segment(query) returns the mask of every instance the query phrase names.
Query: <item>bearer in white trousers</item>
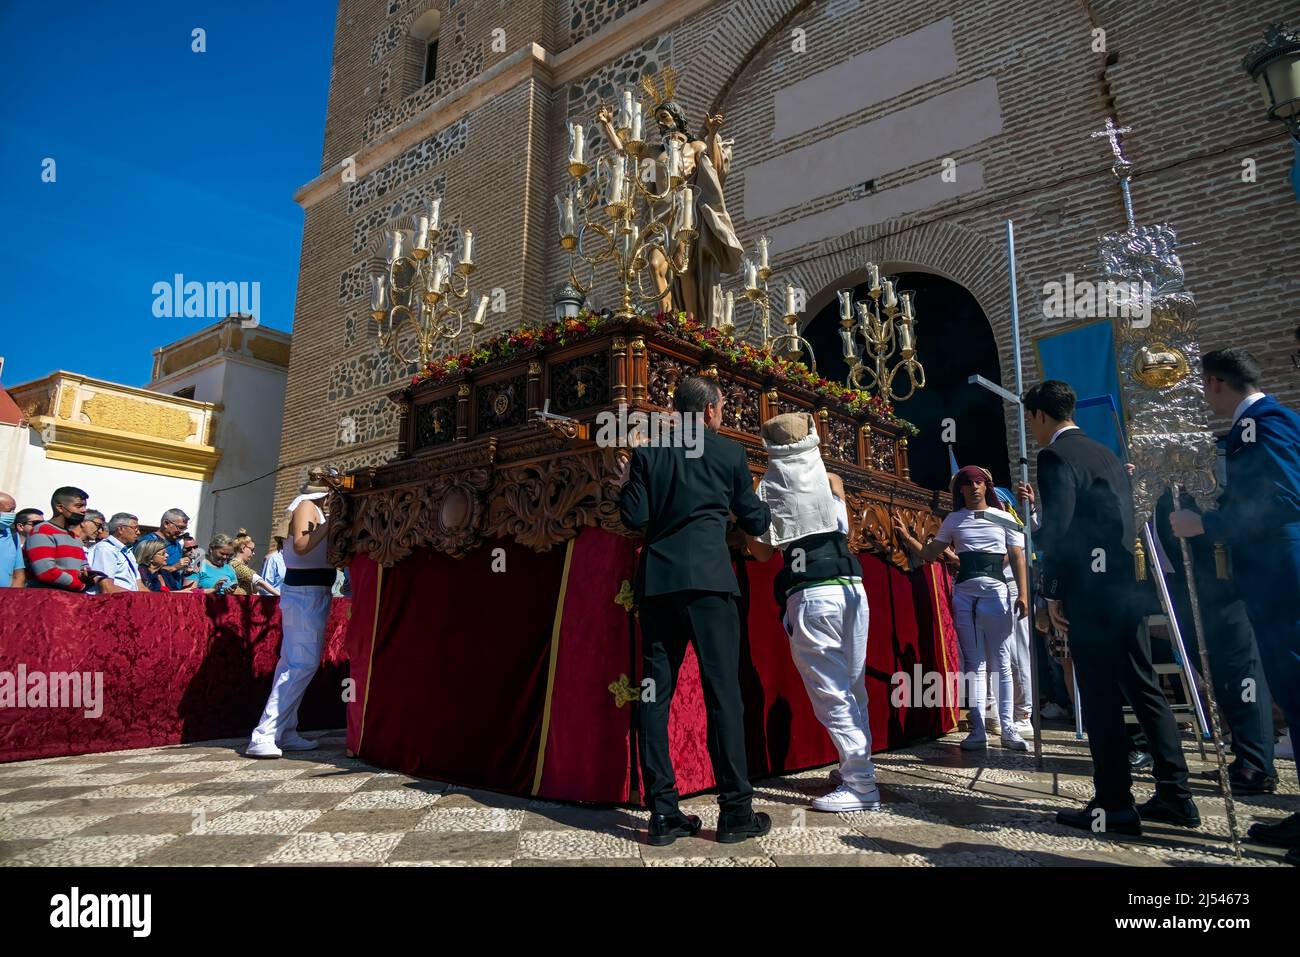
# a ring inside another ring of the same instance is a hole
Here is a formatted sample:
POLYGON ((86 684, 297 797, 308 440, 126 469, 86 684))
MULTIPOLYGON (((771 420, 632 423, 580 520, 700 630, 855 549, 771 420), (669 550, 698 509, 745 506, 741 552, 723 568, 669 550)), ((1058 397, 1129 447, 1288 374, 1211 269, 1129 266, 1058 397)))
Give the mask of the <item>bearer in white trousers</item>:
POLYGON ((279 660, 273 678, 272 687, 261 719, 251 738, 245 755, 258 758, 279 758, 283 750, 302 751, 316 749, 317 743, 297 733, 299 705, 320 663, 336 571, 326 560, 327 517, 317 502, 328 494, 328 488, 307 484, 289 506, 290 526, 284 554, 286 569, 280 600, 283 636, 279 660))
POLYGON ((792 658, 803 679, 814 713, 829 733, 840 758, 838 787, 811 803, 817 811, 844 812, 881 806, 872 758, 867 694, 865 687, 865 660, 868 630, 868 604, 858 561, 847 549, 848 520, 843 485, 838 476, 827 474, 819 450, 819 439, 812 417, 805 413, 789 413, 771 418, 761 429, 770 465, 759 485, 757 494, 771 507, 771 525, 761 538, 750 538, 750 551, 763 562, 780 548, 785 565, 774 581, 774 592, 791 645, 792 658))

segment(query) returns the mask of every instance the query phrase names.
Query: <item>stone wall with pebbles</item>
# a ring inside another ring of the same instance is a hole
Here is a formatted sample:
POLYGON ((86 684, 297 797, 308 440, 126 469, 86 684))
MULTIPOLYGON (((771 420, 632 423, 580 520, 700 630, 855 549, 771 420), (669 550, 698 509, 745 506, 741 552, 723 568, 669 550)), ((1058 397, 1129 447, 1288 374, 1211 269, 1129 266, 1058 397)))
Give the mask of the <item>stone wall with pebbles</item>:
POLYGON ((440 163, 444 162, 465 148, 469 133, 469 120, 466 116, 445 129, 426 138, 388 163, 349 186, 347 211, 350 215, 383 197, 440 163))

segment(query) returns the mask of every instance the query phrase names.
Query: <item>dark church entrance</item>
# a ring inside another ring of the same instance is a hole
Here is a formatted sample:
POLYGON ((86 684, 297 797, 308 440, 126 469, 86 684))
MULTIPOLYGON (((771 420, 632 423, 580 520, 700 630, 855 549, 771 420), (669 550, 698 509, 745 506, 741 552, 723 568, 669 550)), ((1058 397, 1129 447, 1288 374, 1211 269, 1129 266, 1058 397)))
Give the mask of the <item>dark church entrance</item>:
MULTIPOLYGON (((973 296, 959 284, 931 273, 900 272, 898 290, 915 290, 917 354, 926 371, 926 387, 905 402, 896 403, 896 412, 919 427, 921 433, 909 443, 911 478, 920 485, 934 489, 947 489, 951 473, 947 447, 941 440, 944 418, 952 418, 957 426, 954 450, 958 465, 977 464, 989 469, 999 485, 1010 487, 1010 462, 1001 400, 984 389, 967 383, 970 376, 979 373, 994 382, 1001 382, 996 345, 989 323, 973 296)), ((810 323, 805 334, 816 349, 819 375, 843 383, 848 373, 839 336, 839 299, 833 298, 810 323)), ((855 287, 854 302, 869 297, 867 284, 855 287)), ((905 373, 895 389, 906 390, 905 373)))

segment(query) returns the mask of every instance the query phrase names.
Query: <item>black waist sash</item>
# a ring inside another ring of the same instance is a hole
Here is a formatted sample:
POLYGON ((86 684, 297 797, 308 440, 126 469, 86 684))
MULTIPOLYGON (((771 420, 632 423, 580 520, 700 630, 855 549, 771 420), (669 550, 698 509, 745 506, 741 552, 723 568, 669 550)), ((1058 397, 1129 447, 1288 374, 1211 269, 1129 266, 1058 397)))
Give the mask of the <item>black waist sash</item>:
POLYGON ((956 581, 960 583, 966 580, 982 577, 993 578, 1003 582, 1003 564, 1006 557, 1005 553, 967 551, 958 553, 960 565, 956 581))
POLYGON ((286 570, 282 584, 292 586, 333 586, 336 580, 336 572, 335 568, 315 569, 291 569, 286 570))

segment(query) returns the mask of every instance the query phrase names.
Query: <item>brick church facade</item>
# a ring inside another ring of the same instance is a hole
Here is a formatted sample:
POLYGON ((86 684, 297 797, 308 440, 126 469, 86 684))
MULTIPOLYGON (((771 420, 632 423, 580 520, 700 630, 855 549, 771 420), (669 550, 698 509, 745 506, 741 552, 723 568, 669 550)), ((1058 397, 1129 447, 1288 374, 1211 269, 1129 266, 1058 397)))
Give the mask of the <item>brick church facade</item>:
MULTIPOLYGON (((985 339, 1005 384, 1013 382, 1003 221, 1015 220, 1026 380, 1038 378, 1032 342, 1081 320, 1044 316, 1044 288, 1066 277, 1097 279, 1097 237, 1125 226, 1107 141, 1090 137, 1109 115, 1134 131, 1126 136, 1138 223, 1171 222, 1178 228, 1187 288, 1197 297, 1204 349, 1244 344, 1262 360, 1267 389, 1294 406, 1300 399, 1300 373, 1292 364, 1300 256, 1300 210, 1287 179, 1292 155, 1283 127, 1265 122, 1262 99, 1239 63, 1270 22, 1296 13, 1275 2, 1203 3, 1192 0, 922 0, 340 0, 321 172, 295 196, 306 212, 276 500, 282 510, 310 464, 329 461, 346 469, 386 461, 396 450, 396 406, 385 397, 415 371, 380 353, 369 314, 367 276, 383 262, 386 230, 441 194, 445 225, 472 227, 475 238, 474 294, 496 290, 504 312, 488 312, 487 334, 551 317, 553 288, 567 275, 552 197, 568 186, 566 122, 593 126, 597 104, 672 65, 691 129, 701 129, 707 112, 724 114, 723 137, 735 140, 733 168, 725 183, 728 210, 747 249, 764 230, 772 237, 776 278, 806 290, 808 320, 834 305, 835 290, 861 282, 868 258, 890 273, 932 274, 965 291, 976 319, 959 335, 985 339), (428 44, 438 42, 431 77, 428 44)), ((617 303, 608 274, 599 274, 595 302, 617 303)), ((927 348, 927 302, 919 292, 917 333, 927 348)), ((1006 448, 1015 449, 1017 422, 1005 414, 1006 448)))

